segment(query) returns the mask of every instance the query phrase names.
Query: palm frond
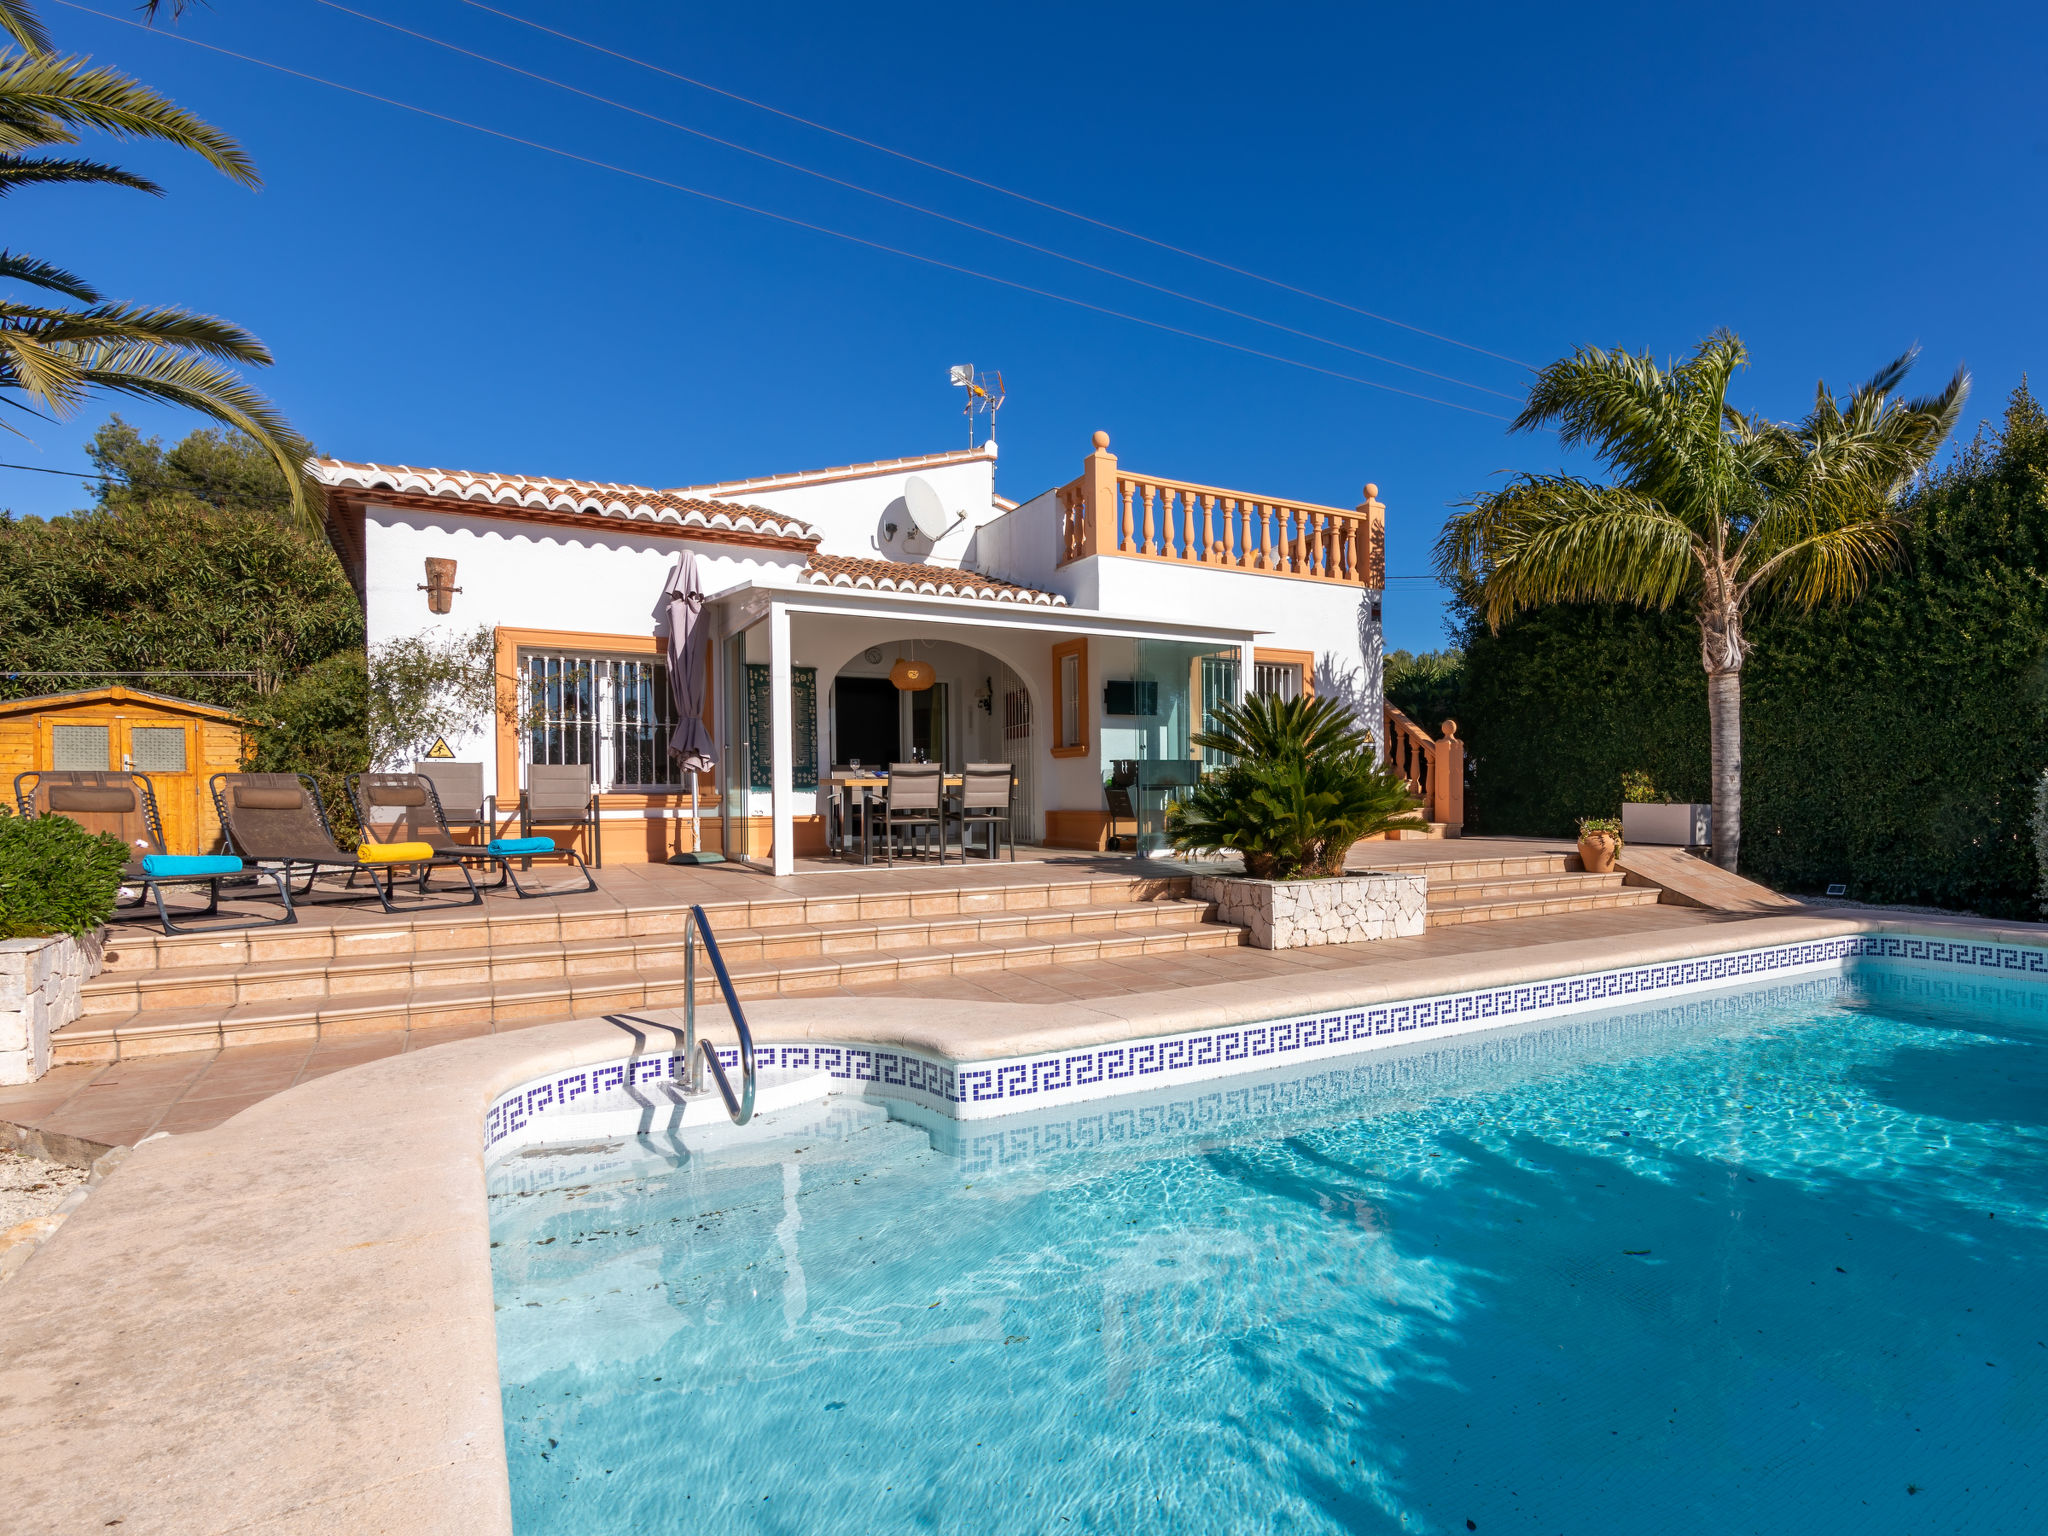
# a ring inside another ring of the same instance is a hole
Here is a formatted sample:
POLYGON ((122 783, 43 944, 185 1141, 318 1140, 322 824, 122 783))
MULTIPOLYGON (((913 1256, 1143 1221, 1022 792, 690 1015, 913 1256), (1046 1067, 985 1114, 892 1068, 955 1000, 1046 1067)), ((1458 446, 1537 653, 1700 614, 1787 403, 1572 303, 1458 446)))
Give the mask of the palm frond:
POLYGON ((1852 522, 1821 530, 1778 551, 1742 583, 1741 593, 1773 596, 1807 611, 1827 604, 1844 602, 1864 594, 1876 577, 1897 561, 1906 524, 1903 518, 1891 517, 1852 522))
POLYGON ((86 303, 100 303, 101 294, 84 280, 66 270, 22 253, 0 250, 0 281, 16 281, 62 293, 86 303))
POLYGON ((1896 556, 1903 530, 1900 509, 1913 480, 1924 471, 1958 420, 1969 390, 1968 374, 1960 369, 1940 394, 1904 401, 1893 396, 1915 358, 1910 352, 1888 364, 1842 402, 1821 383, 1812 412, 1798 427, 1781 427, 1764 439, 1760 475, 1768 491, 1767 505, 1745 533, 1734 559, 1738 568, 1750 567, 1744 590, 1762 584, 1804 606, 1851 597, 1865 589, 1876 570, 1896 556))
POLYGON ((252 159, 235 140, 132 78, 115 70, 91 67, 83 57, 0 56, 0 152, 76 142, 78 129, 91 129, 129 140, 158 140, 197 154, 235 181, 250 187, 262 182, 252 159))
POLYGON ((132 341, 185 349, 223 360, 267 365, 274 359, 262 342, 232 322, 170 306, 139 306, 105 302, 84 310, 55 309, 0 301, 0 333, 28 338, 46 345, 94 341, 132 341))
POLYGON ((1446 524, 1437 544, 1436 565, 1448 583, 1477 589, 1483 616, 1495 629, 1517 611, 1549 602, 1624 601, 1662 609, 1674 602, 1692 586, 1702 557, 1699 536, 1654 499, 1621 487, 1602 487, 1569 475, 1525 475, 1495 493, 1476 499, 1446 524))
POLYGON ((162 187, 148 178, 104 162, 83 159, 29 158, 12 154, 0 154, 0 196, 18 187, 43 184, 86 184, 117 185, 162 196, 162 187))
POLYGON ((247 434, 270 453, 291 488, 294 511, 309 532, 320 535, 319 491, 308 475, 312 449, 274 405, 236 375, 206 360, 160 346, 132 342, 82 345, 75 348, 85 383, 91 388, 182 406, 210 416, 247 434))
POLYGON ((30 55, 47 55, 53 51, 53 42, 45 26, 30 6, 22 0, 0 0, 0 28, 30 55))

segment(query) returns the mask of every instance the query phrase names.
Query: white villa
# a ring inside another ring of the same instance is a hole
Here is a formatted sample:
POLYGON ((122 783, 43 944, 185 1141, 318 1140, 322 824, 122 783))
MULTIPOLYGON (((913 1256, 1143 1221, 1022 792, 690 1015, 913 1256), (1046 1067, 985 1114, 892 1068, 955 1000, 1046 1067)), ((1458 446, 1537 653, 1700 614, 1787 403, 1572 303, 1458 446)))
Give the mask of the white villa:
POLYGON ((530 763, 588 764, 599 794, 604 862, 659 861, 691 846, 690 787, 665 752, 674 719, 654 610, 678 551, 695 551, 712 635, 707 711, 720 766, 700 787, 703 844, 785 873, 825 848, 827 777, 837 765, 905 760, 1013 762, 1018 778, 1017 842, 1100 849, 1111 832, 1105 781, 1119 762, 1186 774, 1205 711, 1250 689, 1344 697, 1421 783, 1428 752, 1398 738, 1414 728, 1382 706, 1380 664, 1385 512, 1371 484, 1354 510, 1192 484, 1124 470, 1099 431, 1075 478, 1019 504, 995 493, 996 446, 672 489, 323 460, 318 463, 334 539, 364 604, 370 644, 435 628, 454 636, 492 629, 506 706, 488 731, 447 744, 459 759, 481 763, 503 814, 515 808, 530 763), (935 541, 918 532, 905 490, 925 509, 940 505, 950 526, 935 541), (900 660, 935 669, 935 686, 899 691, 889 675, 900 660))

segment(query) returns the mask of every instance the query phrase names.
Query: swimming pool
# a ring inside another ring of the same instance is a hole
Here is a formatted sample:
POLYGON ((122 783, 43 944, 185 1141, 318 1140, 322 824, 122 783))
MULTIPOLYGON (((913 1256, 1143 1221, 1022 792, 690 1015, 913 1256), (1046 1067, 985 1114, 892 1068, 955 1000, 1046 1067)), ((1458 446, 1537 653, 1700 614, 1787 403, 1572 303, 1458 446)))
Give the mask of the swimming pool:
POLYGON ((1852 971, 1115 1099, 981 1123, 843 1096, 780 1111, 747 1128, 515 1152, 490 1172, 500 1365, 516 1527, 521 1536, 674 1530, 741 1532, 2022 1531, 2048 1521, 2048 987, 1906 965, 1852 971))

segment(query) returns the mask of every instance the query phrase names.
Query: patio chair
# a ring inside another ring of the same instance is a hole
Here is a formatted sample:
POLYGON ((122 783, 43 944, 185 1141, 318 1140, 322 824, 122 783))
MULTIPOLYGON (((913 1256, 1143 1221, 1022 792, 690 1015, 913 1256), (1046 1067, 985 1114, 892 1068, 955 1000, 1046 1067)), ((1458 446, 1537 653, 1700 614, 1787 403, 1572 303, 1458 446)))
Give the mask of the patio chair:
POLYGON ((1106 849, 1113 852, 1124 836, 1116 831, 1118 822, 1130 822, 1132 829, 1130 840, 1135 849, 1139 827, 1139 817, 1134 798, 1138 777, 1138 764, 1136 760, 1113 760, 1110 778, 1105 782, 1104 795, 1109 822, 1107 830, 1106 849))
POLYGON ((209 784, 230 849, 252 863, 281 867, 287 881, 301 869, 307 878, 301 897, 310 896, 314 880, 326 869, 370 874, 373 890, 388 913, 399 913, 395 900, 396 869, 402 866, 418 870, 418 890, 425 897, 433 870, 450 868, 460 875, 468 892, 467 900, 430 903, 405 909, 412 911, 481 904, 483 898, 460 855, 442 854, 426 843, 364 843, 353 855, 338 847, 317 785, 308 775, 289 773, 225 773, 213 775, 209 784))
POLYGON ((509 882, 520 899, 561 893, 557 891, 526 889, 512 868, 514 862, 526 863, 535 857, 566 857, 586 881, 586 890, 596 890, 596 882, 574 848, 562 849, 551 838, 493 839, 480 843, 457 843, 434 781, 422 773, 367 773, 350 776, 347 786, 366 840, 375 843, 425 843, 439 854, 499 868, 498 890, 509 882))
POLYGON ((602 868, 601 828, 598 818, 598 798, 589 765, 559 765, 529 764, 527 788, 522 791, 519 809, 521 838, 531 837, 534 824, 590 829, 592 848, 590 864, 602 868))
POLYGON ((921 835, 935 829, 939 835, 939 861, 945 862, 946 839, 942 765, 935 764, 891 763, 888 786, 880 803, 869 816, 869 830, 881 833, 886 863, 893 867, 898 832, 917 832, 921 835))
POLYGON ((496 796, 485 793, 483 764, 427 759, 415 761, 413 771, 431 782, 445 828, 451 832, 474 831, 476 842, 481 845, 498 836, 496 796))
POLYGON ((143 887, 131 907, 153 898, 165 934, 291 924, 297 921, 283 873, 246 871, 239 857, 170 855, 164 848, 161 816, 150 780, 140 773, 105 771, 45 771, 19 774, 13 782, 18 806, 23 817, 54 815, 73 821, 90 833, 111 833, 134 850, 120 877, 125 884, 143 887), (218 917, 221 880, 246 875, 274 880, 283 908, 278 917, 235 917, 194 927, 188 919, 218 917), (188 921, 174 921, 163 887, 202 884, 208 885, 209 904, 197 913, 182 914, 188 921))
POLYGON ((1012 821, 1014 798, 1014 765, 1009 763, 967 763, 964 769, 962 786, 953 807, 954 819, 959 828, 963 865, 966 860, 974 825, 985 826, 988 838, 988 858, 992 861, 997 857, 998 829, 1008 842, 1010 862, 1015 862, 1015 847, 1012 821))

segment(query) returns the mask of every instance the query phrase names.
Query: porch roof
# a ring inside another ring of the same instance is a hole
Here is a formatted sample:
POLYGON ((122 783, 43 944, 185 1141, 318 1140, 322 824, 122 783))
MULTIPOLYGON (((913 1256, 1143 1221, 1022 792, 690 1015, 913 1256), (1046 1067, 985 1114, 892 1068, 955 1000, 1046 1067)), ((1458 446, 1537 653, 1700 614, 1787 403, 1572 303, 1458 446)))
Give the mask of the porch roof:
MULTIPOLYGON (((772 604, 792 613, 814 613, 893 620, 923 618, 935 623, 1040 631, 1061 635, 1093 635, 1176 641, 1213 641, 1219 647, 1247 647, 1267 631, 1205 621, 1196 622, 985 598, 969 594, 802 583, 794 585, 749 580, 708 596, 706 605, 717 606, 726 618, 728 634, 766 617, 772 604)), ((945 570, 947 576, 973 575, 945 570)))
POLYGON ((969 598, 975 600, 1052 607, 1067 606, 1067 599, 1062 595, 952 567, 813 553, 798 577, 798 584, 969 598))

